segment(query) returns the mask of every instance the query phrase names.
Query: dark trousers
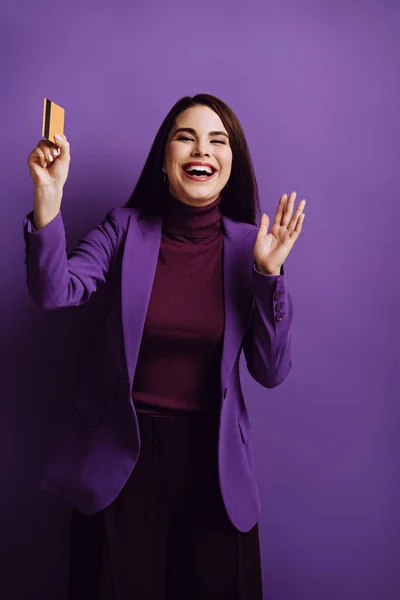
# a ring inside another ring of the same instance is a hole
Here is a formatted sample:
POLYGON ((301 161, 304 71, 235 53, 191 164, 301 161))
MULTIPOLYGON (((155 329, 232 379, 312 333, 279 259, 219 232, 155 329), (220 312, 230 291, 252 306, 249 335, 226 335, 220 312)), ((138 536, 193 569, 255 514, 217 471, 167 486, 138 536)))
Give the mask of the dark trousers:
POLYGON ((219 487, 217 457, 218 415, 174 413, 172 416, 151 416, 139 414, 142 447, 138 462, 124 488, 114 502, 98 515, 87 517, 75 512, 72 531, 70 585, 70 600, 189 600, 262 600, 262 581, 258 524, 248 533, 237 532, 227 516, 219 487))

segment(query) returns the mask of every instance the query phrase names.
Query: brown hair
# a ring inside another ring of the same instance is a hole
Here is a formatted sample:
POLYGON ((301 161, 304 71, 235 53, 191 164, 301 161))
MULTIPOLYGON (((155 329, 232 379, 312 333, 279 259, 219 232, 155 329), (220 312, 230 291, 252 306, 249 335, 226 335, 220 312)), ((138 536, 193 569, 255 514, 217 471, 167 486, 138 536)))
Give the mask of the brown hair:
POLYGON ((171 130, 178 115, 185 110, 196 105, 205 105, 212 109, 221 119, 229 135, 232 152, 232 168, 228 186, 223 189, 220 206, 221 212, 234 220, 257 225, 261 212, 258 193, 258 188, 249 150, 242 127, 238 119, 231 109, 222 101, 216 97, 208 94, 198 94, 193 97, 187 96, 177 101, 165 118, 157 133, 142 171, 135 187, 129 199, 124 206, 129 207, 139 208, 140 216, 161 214, 163 206, 163 200, 168 192, 168 184, 164 183, 162 169, 164 162, 165 147, 171 130))

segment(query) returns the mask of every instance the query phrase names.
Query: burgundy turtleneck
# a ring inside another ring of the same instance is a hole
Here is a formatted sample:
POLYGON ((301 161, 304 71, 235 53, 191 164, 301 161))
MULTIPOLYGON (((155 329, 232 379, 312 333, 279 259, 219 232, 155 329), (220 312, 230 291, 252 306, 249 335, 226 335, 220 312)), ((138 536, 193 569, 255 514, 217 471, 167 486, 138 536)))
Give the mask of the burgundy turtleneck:
POLYGON ((220 208, 221 196, 208 206, 202 207, 188 206, 168 195, 164 210, 161 243, 153 286, 150 298, 132 390, 132 396, 137 413, 166 414, 173 410, 196 411, 220 411, 220 370, 224 325, 223 280, 222 248, 224 239, 220 208))

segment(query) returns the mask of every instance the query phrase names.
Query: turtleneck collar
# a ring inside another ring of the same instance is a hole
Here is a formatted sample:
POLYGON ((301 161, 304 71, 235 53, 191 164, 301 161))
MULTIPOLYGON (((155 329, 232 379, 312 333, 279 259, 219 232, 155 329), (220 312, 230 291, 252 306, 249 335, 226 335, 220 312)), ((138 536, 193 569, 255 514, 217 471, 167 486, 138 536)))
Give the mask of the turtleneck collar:
POLYGON ((164 204, 162 232, 177 240, 184 239, 191 242, 210 240, 218 235, 222 227, 220 204, 222 197, 221 195, 212 203, 206 206, 200 207, 187 205, 176 199, 171 194, 167 194, 164 204))

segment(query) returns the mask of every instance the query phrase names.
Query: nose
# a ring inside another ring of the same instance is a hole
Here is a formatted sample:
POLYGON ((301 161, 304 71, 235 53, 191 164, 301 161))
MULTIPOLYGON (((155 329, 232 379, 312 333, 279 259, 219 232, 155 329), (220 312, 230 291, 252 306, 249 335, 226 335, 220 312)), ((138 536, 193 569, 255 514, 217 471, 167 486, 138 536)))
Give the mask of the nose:
POLYGON ((209 156, 209 154, 207 146, 207 142, 198 140, 193 149, 192 155, 196 156, 209 156))

